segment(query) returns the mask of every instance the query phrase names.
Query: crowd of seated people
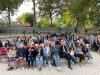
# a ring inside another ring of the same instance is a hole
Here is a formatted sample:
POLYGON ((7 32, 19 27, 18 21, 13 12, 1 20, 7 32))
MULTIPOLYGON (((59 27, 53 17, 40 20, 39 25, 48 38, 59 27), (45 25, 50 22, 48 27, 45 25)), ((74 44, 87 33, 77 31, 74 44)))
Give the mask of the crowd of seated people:
MULTIPOLYGON (((60 63, 61 58, 66 58, 64 59, 68 61, 68 68, 72 70, 73 70, 72 66, 71 65, 71 60, 76 66, 78 63, 81 68, 82 66, 82 61, 85 61, 87 63, 92 63, 94 61, 92 55, 89 51, 90 47, 91 47, 95 48, 98 52, 99 54, 100 52, 100 37, 96 37, 92 35, 88 36, 82 36, 68 35, 64 33, 60 34, 62 35, 57 35, 56 33, 50 34, 50 33, 45 36, 39 36, 41 35, 35 36, 27 36, 23 37, 23 36, 14 37, 10 40, 7 40, 4 46, 5 47, 11 47, 11 48, 8 53, 8 71, 13 69, 12 64, 15 64, 16 70, 17 71, 21 70, 20 69, 24 70, 27 64, 27 68, 30 69, 34 70, 34 64, 35 62, 40 72, 42 70, 42 66, 44 63, 42 62, 46 61, 46 65, 47 69, 52 68, 52 62, 56 64, 54 65, 58 68, 57 69, 61 71, 61 61, 60 63), (79 62, 75 60, 77 59, 75 58, 79 58, 79 62), (20 66, 20 65, 22 65, 21 69, 20 66), (87 58, 89 59, 86 59, 87 58), (52 59, 54 60, 51 60, 52 59)), ((0 47, 3 47, 2 41, 0 41, 0 47)))

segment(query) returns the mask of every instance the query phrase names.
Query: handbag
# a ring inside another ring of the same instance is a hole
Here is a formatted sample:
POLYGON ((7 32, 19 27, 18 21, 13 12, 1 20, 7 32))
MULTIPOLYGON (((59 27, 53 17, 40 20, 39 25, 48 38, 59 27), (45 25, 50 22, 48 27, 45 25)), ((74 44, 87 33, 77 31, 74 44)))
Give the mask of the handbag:
POLYGON ((51 55, 50 54, 46 54, 46 56, 51 57, 51 55))

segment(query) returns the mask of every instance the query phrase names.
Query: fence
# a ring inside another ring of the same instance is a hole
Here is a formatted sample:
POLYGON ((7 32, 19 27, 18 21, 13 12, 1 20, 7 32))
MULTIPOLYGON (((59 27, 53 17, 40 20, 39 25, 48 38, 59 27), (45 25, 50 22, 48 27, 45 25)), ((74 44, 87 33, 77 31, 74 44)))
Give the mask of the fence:
MULTIPOLYGON (((33 28, 35 32, 48 33, 46 32, 57 33, 62 32, 75 33, 75 28, 73 27, 60 27, 62 28, 50 27, 44 28, 36 27, 32 28, 34 27, 0 27, 0 32, 3 33, 17 34, 22 34, 24 30, 25 32, 26 30, 27 35, 28 33, 31 34, 33 33, 33 28)), ((77 32, 79 33, 83 33, 84 32, 84 28, 77 28, 77 32)))

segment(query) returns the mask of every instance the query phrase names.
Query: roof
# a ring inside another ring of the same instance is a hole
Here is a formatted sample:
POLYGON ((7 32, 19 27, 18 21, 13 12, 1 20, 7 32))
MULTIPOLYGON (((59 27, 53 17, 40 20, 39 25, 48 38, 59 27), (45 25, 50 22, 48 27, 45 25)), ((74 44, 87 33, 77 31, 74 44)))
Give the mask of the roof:
POLYGON ((21 27, 30 27, 30 24, 13 24, 13 26, 15 26, 18 27, 16 26, 21 27))

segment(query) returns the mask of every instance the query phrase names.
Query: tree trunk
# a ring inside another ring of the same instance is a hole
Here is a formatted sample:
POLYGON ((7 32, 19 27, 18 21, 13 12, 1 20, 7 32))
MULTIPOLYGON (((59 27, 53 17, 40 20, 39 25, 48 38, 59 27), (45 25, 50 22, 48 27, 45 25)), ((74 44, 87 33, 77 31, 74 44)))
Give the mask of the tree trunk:
POLYGON ((76 27, 78 27, 78 18, 76 16, 76 27))
POLYGON ((35 6, 35 0, 32 0, 33 4, 33 11, 34 15, 33 16, 33 27, 37 26, 36 25, 36 17, 35 6))
POLYGON ((50 26, 52 27, 53 26, 52 23, 52 15, 50 11, 50 26))
POLYGON ((52 18, 50 18, 50 26, 52 27, 53 26, 52 23, 52 18))
POLYGON ((10 11, 8 7, 8 25, 11 26, 10 15, 10 11))

